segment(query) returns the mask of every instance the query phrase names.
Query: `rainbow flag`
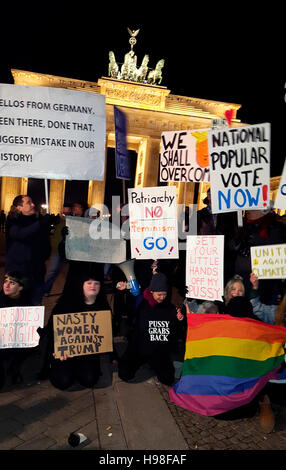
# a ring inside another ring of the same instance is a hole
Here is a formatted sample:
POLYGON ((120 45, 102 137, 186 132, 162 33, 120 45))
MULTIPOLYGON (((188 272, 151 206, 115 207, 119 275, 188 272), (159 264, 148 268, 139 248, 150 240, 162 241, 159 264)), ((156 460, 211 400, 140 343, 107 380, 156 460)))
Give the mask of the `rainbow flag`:
POLYGON ((214 416, 249 403, 260 391, 270 379, 279 379, 278 371, 285 358, 284 344, 286 340, 286 328, 267 324, 257 320, 229 316, 231 315, 187 313, 188 326, 185 355, 181 378, 177 384, 168 391, 171 401, 180 406, 196 413, 208 416, 214 416))

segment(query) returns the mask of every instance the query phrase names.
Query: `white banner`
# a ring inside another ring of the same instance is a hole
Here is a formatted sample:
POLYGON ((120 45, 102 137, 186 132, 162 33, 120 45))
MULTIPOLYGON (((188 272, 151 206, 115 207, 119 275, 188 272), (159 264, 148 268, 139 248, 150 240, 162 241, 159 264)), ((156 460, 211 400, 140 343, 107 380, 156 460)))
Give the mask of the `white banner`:
POLYGON ((225 212, 243 210, 262 210, 269 206, 270 178, 270 123, 265 123, 244 127, 232 128, 220 130, 210 130, 209 135, 210 177, 212 208, 213 213, 225 212))
POLYGON ((18 307, 0 308, 0 348, 21 348, 34 347, 39 344, 39 336, 36 330, 40 327, 42 328, 44 324, 44 318, 45 306, 28 306, 26 307, 18 307))
POLYGON ((196 130, 173 131, 163 132, 161 135, 160 172, 160 182, 198 182, 209 181, 209 166, 208 143, 208 129, 198 129, 196 130))
POLYGON ((278 189, 277 194, 274 205, 274 208, 279 209, 286 210, 286 159, 285 161, 282 173, 280 180, 279 188, 278 189))
POLYGON ((121 238, 121 233, 119 228, 105 220, 76 217, 66 216, 66 225, 68 228, 68 234, 66 238, 65 248, 66 258, 71 260, 104 263, 120 263, 126 260, 126 241, 121 238))
POLYGON ((159 259, 178 258, 178 234, 177 213, 176 190, 176 186, 162 187, 138 188, 128 189, 129 213, 131 250, 131 258, 144 259, 159 259))
POLYGON ((186 268, 186 282, 187 292, 186 297, 211 301, 219 300, 223 300, 224 284, 224 235, 211 236, 193 235, 187 237, 186 268))
POLYGON ((286 279, 286 244, 274 244, 272 245, 266 245, 251 247, 251 268, 253 273, 260 279, 286 279))
POLYGON ((40 87, 0 84, 0 176, 6 176, 39 178, 52 179, 104 180, 106 123, 105 96, 99 94, 47 87, 40 87))

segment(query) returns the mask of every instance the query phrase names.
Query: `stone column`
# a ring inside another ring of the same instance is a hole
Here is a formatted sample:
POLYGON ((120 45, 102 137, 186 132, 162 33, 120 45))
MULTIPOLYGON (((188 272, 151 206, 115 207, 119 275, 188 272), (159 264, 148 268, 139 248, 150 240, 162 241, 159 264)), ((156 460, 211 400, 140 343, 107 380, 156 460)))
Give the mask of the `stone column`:
POLYGON ((64 204, 65 188, 65 180, 50 180, 49 197, 49 212, 56 215, 62 212, 62 208, 64 204))
POLYGON ((15 197, 19 195, 27 195, 28 178, 16 177, 4 177, 3 175, 1 183, 1 210, 4 210, 7 215, 10 210, 10 208, 15 197))
POLYGON ((142 137, 141 141, 138 148, 138 153, 136 173, 135 182, 135 187, 152 187, 157 186, 159 165, 160 139, 157 139, 149 137, 142 137))
MULTIPOLYGON (((107 155, 107 149, 106 147, 105 156, 105 169, 104 180, 102 181, 89 180, 88 193, 88 206, 93 206, 98 207, 99 211, 104 203, 105 191, 106 177, 107 155)), ((108 135, 106 141, 107 143, 108 141, 108 135)))

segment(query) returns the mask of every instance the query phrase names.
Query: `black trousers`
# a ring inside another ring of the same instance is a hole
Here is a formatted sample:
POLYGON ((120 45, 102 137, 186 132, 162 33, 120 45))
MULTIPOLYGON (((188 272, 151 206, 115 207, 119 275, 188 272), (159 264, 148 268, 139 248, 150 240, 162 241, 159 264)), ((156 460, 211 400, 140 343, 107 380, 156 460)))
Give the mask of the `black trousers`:
POLYGON ((49 378, 53 386, 61 390, 65 390, 76 382, 86 388, 90 388, 94 386, 98 380, 100 375, 100 360, 99 356, 94 357, 84 356, 78 356, 73 358, 70 358, 64 361, 57 359, 53 359, 51 363, 50 373, 49 378))
POLYGON ((151 355, 142 356, 138 351, 134 350, 134 348, 128 346, 125 352, 119 360, 118 365, 118 375, 120 379, 124 381, 128 381, 134 378, 135 374, 142 364, 149 364, 156 374, 159 381, 164 384, 169 386, 173 384, 175 379, 175 370, 170 355, 166 352, 157 352, 151 355))

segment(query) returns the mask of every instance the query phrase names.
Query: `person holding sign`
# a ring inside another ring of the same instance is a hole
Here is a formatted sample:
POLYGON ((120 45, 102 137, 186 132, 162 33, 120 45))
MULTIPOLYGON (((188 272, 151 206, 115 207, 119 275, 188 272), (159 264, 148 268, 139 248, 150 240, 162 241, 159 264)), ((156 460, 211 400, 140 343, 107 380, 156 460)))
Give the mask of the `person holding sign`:
POLYGON ((77 381, 84 387, 89 388, 95 385, 99 378, 100 374, 100 358, 99 354, 91 354, 72 357, 65 355, 60 359, 54 359, 54 339, 53 316, 66 313, 91 312, 105 310, 110 310, 109 306, 104 295, 103 295, 101 286, 104 274, 100 272, 96 273, 90 273, 80 274, 77 280, 77 284, 73 286, 73 292, 65 292, 58 301, 53 310, 46 327, 39 331, 40 337, 40 344, 43 360, 43 365, 40 373, 39 378, 49 378, 52 384, 58 389, 65 390, 77 381))
MULTIPOLYGON (((3 287, 0 293, 0 308, 19 307, 32 305, 28 294, 27 285, 27 279, 18 272, 14 271, 5 274, 4 278, 3 287)), ((11 376, 12 382, 14 384, 22 382, 21 367, 30 352, 30 348, 13 348, 11 349, 0 349, 0 388, 4 387, 6 376, 5 362, 8 362, 7 374, 11 376)), ((2 321, 2 314, 1 319, 2 321)))
POLYGON ((45 263, 50 254, 50 215, 40 216, 36 213, 35 205, 30 197, 26 195, 19 195, 14 200, 7 218, 6 229, 6 271, 19 271, 29 279, 31 291, 31 299, 32 305, 41 305, 42 299, 44 293, 45 263))
POLYGON ((133 379, 137 371, 142 364, 148 363, 155 372, 159 381, 166 385, 170 385, 174 383, 175 377, 175 371, 172 360, 172 354, 175 349, 179 331, 179 324, 182 328, 185 326, 184 317, 179 309, 176 310, 175 306, 171 304, 167 296, 168 292, 168 286, 167 277, 162 273, 153 274, 149 287, 138 298, 138 302, 135 316, 136 320, 135 326, 128 339, 128 345, 126 351, 120 359, 118 365, 118 375, 122 380, 127 381, 133 379))

